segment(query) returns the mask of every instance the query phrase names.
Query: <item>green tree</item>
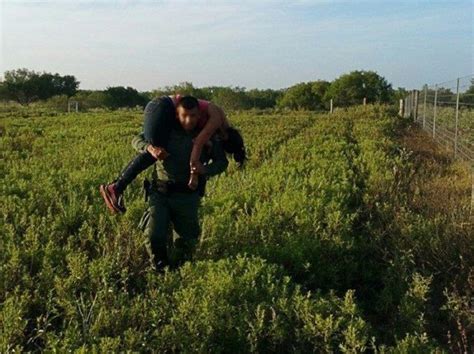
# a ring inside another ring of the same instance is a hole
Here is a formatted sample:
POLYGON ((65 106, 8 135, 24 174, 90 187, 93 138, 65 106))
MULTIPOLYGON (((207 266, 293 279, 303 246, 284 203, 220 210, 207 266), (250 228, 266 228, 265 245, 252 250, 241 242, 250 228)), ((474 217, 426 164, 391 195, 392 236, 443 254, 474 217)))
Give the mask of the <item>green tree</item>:
POLYGON ((346 106, 362 104, 364 98, 366 98, 367 103, 388 103, 393 96, 393 90, 390 84, 384 78, 373 71, 354 71, 348 74, 344 74, 332 82, 326 93, 325 100, 333 99, 334 104, 337 106, 346 106))
POLYGON ((8 100, 9 97, 5 83, 2 81, 0 81, 0 100, 8 100))
POLYGON ((324 99, 326 91, 329 85, 329 83, 325 81, 313 81, 315 82, 299 83, 287 89, 281 98, 278 103, 278 107, 302 110, 300 109, 313 110, 324 109, 324 99))
POLYGON ((392 95, 394 103, 396 103, 401 99, 403 99, 408 96, 409 92, 407 89, 400 87, 398 87, 398 88, 394 90, 392 95))
POLYGON ((34 82, 38 80, 39 74, 34 71, 29 70, 25 68, 14 70, 6 71, 4 77, 4 84, 6 95, 8 99, 12 99, 22 104, 27 104, 34 100, 37 96, 38 91, 35 87, 34 82))
POLYGON ((14 100, 22 104, 28 104, 33 101, 40 99, 44 100, 57 95, 65 95, 69 97, 76 93, 79 83, 74 76, 70 75, 62 76, 58 74, 51 74, 45 72, 41 73, 23 68, 5 72, 5 77, 3 85, 4 94, 5 98, 14 100))
POLYGON ((146 107, 147 99, 139 93, 135 88, 129 87, 118 86, 116 87, 109 87, 105 90, 106 98, 106 103, 107 107, 114 109, 125 107, 134 107, 139 106, 146 107))
POLYGON ((211 89, 203 88, 199 88, 195 87, 191 82, 182 82, 178 84, 171 86, 166 86, 152 91, 148 96, 155 97, 159 97, 163 96, 179 94, 184 95, 190 95, 200 99, 210 100, 212 95, 211 89))
POLYGON ((86 110, 96 108, 107 107, 107 102, 108 96, 105 92, 101 91, 80 90, 73 98, 74 100, 79 102, 79 107, 80 105, 81 110, 86 110))
POLYGON ((462 94, 460 94, 460 102, 464 103, 468 103, 470 104, 474 103, 474 79, 471 79, 471 83, 469 88, 462 94))
POLYGON ((311 90, 315 99, 317 103, 317 108, 323 109, 328 107, 329 105, 328 101, 325 98, 326 93, 328 89, 330 86, 330 82, 322 80, 318 80, 311 83, 312 85, 311 90))
POLYGON ((282 90, 263 89, 265 90, 253 89, 246 92, 250 103, 253 108, 257 108, 262 109, 275 107, 278 99, 282 96, 282 90))
POLYGON ((215 87, 211 89, 212 91, 212 101, 221 107, 225 110, 242 110, 250 108, 252 106, 249 98, 245 92, 244 88, 237 87, 233 88, 229 87, 215 87))

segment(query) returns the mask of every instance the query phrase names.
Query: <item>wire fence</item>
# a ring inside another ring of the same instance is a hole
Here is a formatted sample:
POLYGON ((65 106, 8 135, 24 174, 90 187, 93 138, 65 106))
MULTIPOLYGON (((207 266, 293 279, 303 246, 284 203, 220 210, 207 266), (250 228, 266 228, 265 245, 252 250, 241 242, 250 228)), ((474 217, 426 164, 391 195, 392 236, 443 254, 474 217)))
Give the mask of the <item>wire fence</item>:
POLYGON ((474 215, 474 74, 429 86, 425 84, 421 90, 412 90, 400 103, 400 115, 406 118, 411 118, 436 141, 452 152, 455 159, 463 160, 470 164, 472 181, 471 198, 471 215, 474 215))
POLYGON ((444 145, 453 152, 454 157, 466 160, 470 162, 474 162, 474 75, 470 75, 464 77, 430 86, 426 85, 420 90, 413 90, 400 104, 401 114, 405 117, 410 117, 426 131, 438 142, 444 145))

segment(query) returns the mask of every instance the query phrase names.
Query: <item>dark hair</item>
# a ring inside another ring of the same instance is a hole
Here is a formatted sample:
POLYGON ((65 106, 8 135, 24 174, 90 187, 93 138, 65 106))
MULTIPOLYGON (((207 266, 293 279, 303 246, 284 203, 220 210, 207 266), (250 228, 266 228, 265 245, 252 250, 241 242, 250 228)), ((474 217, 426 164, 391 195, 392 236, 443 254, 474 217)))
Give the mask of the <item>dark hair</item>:
POLYGON ((234 160, 235 160, 239 167, 242 167, 247 159, 244 141, 242 136, 238 130, 232 127, 227 128, 228 139, 223 142, 223 147, 226 152, 233 155, 234 160))
POLYGON ((188 96, 184 96, 180 98, 176 105, 176 109, 178 107, 182 107, 185 109, 192 109, 197 108, 199 107, 199 103, 197 99, 197 98, 194 97, 189 95, 188 96))

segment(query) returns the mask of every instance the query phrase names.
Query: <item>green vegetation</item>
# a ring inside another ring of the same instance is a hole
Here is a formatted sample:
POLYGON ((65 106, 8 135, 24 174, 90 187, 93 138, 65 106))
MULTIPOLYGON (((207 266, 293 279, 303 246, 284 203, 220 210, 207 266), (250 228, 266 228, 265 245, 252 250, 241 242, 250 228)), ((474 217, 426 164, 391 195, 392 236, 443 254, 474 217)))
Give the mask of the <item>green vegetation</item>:
POLYGON ((45 100, 57 95, 64 95, 68 97, 73 96, 77 91, 79 84, 75 77, 70 75, 62 76, 56 73, 55 75, 45 72, 41 73, 26 69, 18 69, 16 70, 6 71, 4 77, 4 81, 0 83, 0 100, 13 100, 23 105, 26 105, 36 100, 45 100))
MULTIPOLYGON (((456 126, 456 108, 452 106, 437 106, 436 111, 436 118, 435 127, 436 133, 441 140, 446 142, 452 150, 454 147, 456 126)), ((468 156, 473 156, 470 151, 474 151, 474 110, 469 107, 461 107, 459 108, 458 119, 458 145, 462 145, 465 149, 461 150, 468 156)), ((423 111, 425 115, 425 127, 431 131, 433 127, 434 111, 434 104, 427 104, 425 110, 423 105, 418 108, 418 119, 422 125, 423 119, 423 111)))
POLYGON ((350 73, 342 75, 331 84, 326 93, 326 100, 333 98, 335 106, 344 106, 344 107, 361 104, 362 100, 366 97, 367 103, 388 103, 394 98, 395 94, 390 84, 382 77, 375 72, 371 71, 354 71, 350 73))
POLYGON ((278 106, 282 108, 298 109, 299 110, 303 109, 318 110, 327 110, 328 102, 325 98, 325 95, 330 85, 330 83, 326 81, 314 81, 316 82, 300 83, 289 88, 278 102, 278 106))
POLYGON ((211 86, 198 88, 188 81, 172 86, 168 86, 147 92, 139 92, 131 87, 109 87, 105 90, 92 91, 88 90, 76 90, 79 84, 73 76, 62 76, 45 73, 41 74, 25 69, 20 69, 5 72, 5 82, 0 82, 0 101, 7 101, 12 100, 22 105, 26 105, 36 102, 40 107, 63 112, 67 111, 67 103, 69 99, 79 103, 80 111, 86 111, 97 108, 110 109, 144 107, 148 101, 155 97, 174 94, 191 95, 199 98, 213 101, 227 111, 237 111, 253 109, 282 109, 324 111, 328 111, 331 98, 337 108, 361 104, 364 97, 370 103, 397 103, 403 91, 394 91, 389 83, 375 72, 371 71, 354 71, 343 75, 331 82, 321 80, 299 83, 285 89, 252 89, 248 90, 243 87, 231 87, 211 86))
POLYGON ((0 269, 0 350, 93 351, 146 350, 216 352, 369 352, 392 353, 471 350, 465 339, 472 336, 472 319, 469 308, 474 253, 471 230, 459 224, 468 211, 453 205, 467 205, 468 194, 459 193, 454 200, 443 194, 443 200, 453 201, 448 210, 426 205, 426 180, 435 181, 434 176, 463 175, 462 166, 420 170, 421 160, 401 145, 400 134, 404 132, 406 122, 392 116, 385 107, 369 105, 327 115, 302 112, 280 114, 248 111, 230 116, 247 141, 250 158, 247 168, 240 172, 232 163, 227 172, 211 181, 201 209, 203 230, 195 261, 164 275, 154 273, 150 262, 148 245, 138 225, 145 208, 141 186, 145 173, 126 190, 127 214, 110 217, 98 193, 98 184, 110 180, 134 154, 129 141, 140 129, 142 118, 140 111, 127 110, 22 118, 6 113, 0 121, 2 160, 1 168, 0 269))

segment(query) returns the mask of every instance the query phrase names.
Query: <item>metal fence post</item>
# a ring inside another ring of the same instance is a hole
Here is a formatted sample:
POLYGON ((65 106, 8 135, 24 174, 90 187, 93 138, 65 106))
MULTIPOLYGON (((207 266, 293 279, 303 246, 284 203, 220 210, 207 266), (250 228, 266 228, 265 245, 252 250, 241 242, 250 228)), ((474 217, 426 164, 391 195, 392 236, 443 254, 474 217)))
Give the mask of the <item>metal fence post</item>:
POLYGON ((410 110, 410 107, 408 103, 409 97, 408 99, 409 95, 408 94, 406 98, 405 96, 405 118, 408 118, 408 114, 410 110))
POLYGON ((411 95, 408 95, 407 104, 407 118, 410 118, 411 116, 411 95))
POLYGON ((471 218, 474 214, 474 166, 472 163, 471 165, 471 182, 472 186, 471 191, 471 203, 470 212, 471 218))
POLYGON ((408 118, 411 118, 412 113, 414 112, 412 112, 413 102, 413 92, 412 90, 408 96, 408 118))
POLYGON ((330 99, 330 113, 333 113, 333 99, 330 99))
POLYGON ((437 101, 438 89, 438 85, 436 85, 435 88, 434 109, 433 118, 433 140, 435 137, 436 128, 436 124, 437 106, 437 101))
POLYGON ((425 84, 424 96, 423 113, 423 129, 425 129, 426 113, 426 107, 427 91, 428 88, 425 84))
POLYGON ((419 96, 419 92, 418 90, 414 90, 414 119, 417 123, 418 121, 418 106, 419 96))
POLYGON ((409 97, 409 103, 408 101, 409 109, 409 116, 407 117, 411 118, 412 116, 412 95, 410 92, 409 97))
POLYGON ((411 108, 411 92, 408 97, 408 116, 406 117, 410 118, 412 113, 411 110, 412 106, 411 108))
POLYGON ((457 156, 458 140, 458 132, 459 112, 459 101, 460 95, 459 88, 460 80, 458 77, 457 81, 456 98, 456 105, 455 124, 455 140, 454 155, 455 160, 457 156))

